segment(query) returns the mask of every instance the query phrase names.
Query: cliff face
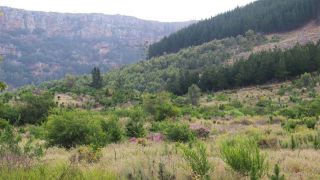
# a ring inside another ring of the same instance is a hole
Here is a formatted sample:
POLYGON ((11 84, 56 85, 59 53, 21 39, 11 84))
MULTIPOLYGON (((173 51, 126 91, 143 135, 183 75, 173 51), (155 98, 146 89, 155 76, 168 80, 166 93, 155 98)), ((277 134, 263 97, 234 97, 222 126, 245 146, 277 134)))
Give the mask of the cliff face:
POLYGON ((13 86, 18 86, 30 83, 38 83, 43 81, 63 77, 66 73, 79 74, 88 73, 93 66, 99 66, 105 71, 109 69, 118 67, 122 65, 135 62, 143 58, 145 49, 148 44, 158 40, 165 36, 182 28, 191 23, 166 23, 151 21, 146 21, 132 17, 116 15, 90 14, 70 14, 38 12, 28 11, 4 7, 0 7, 0 53, 4 56, 6 60, 0 67, 0 79, 5 81, 13 86))

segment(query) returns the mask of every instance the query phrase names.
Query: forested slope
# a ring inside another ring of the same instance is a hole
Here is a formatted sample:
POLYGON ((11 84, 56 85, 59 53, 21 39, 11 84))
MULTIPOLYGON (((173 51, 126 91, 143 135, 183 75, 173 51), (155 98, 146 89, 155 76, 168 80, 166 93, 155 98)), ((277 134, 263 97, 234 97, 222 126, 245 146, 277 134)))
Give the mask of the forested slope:
POLYGON ((303 25, 313 19, 319 18, 319 9, 320 1, 316 0, 259 0, 244 7, 235 9, 217 16, 199 22, 170 35, 170 36, 164 38, 158 42, 151 45, 148 51, 149 58, 162 55, 168 53, 176 52, 183 48, 201 44, 215 39, 219 39, 243 34, 250 29, 251 29, 257 32, 266 33, 281 32, 291 30, 303 25))

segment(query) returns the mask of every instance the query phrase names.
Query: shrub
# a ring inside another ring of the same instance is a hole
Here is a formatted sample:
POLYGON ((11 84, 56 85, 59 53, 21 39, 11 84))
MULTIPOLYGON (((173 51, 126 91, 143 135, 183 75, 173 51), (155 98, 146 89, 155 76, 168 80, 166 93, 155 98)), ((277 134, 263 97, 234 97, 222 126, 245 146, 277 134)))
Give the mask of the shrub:
POLYGON ((317 135, 315 135, 313 142, 314 149, 318 149, 316 150, 320 149, 320 134, 318 131, 317 135))
POLYGON ((171 117, 175 117, 179 115, 179 109, 173 105, 170 98, 170 94, 164 92, 156 95, 147 94, 143 96, 143 104, 145 111, 154 116, 154 117, 156 121, 161 121, 166 119, 167 118, 171 117))
POLYGON ((180 124, 176 123, 169 126, 166 131, 166 135, 169 140, 177 142, 187 142, 193 140, 195 137, 193 133, 189 127, 189 126, 184 124, 180 124))
POLYGON ((4 129, 0 130, 0 167, 16 168, 19 167, 25 168, 30 166, 32 159, 41 157, 44 153, 44 148, 42 144, 33 142, 33 139, 29 139, 27 142, 23 142, 22 138, 21 137, 15 130, 13 126, 9 125, 7 125, 4 129))
POLYGON ((235 171, 243 175, 248 176, 252 179, 258 179, 262 177, 265 173, 267 169, 266 155, 260 153, 257 143, 254 139, 250 138, 237 136, 227 140, 223 141, 220 147, 220 152, 223 160, 235 171))
POLYGON ((18 108, 7 104, 1 104, 0 102, 0 118, 8 120, 11 123, 9 124, 14 124, 18 123, 21 118, 21 116, 18 108))
POLYGON ((93 144, 97 146, 104 146, 107 142, 106 135, 103 131, 101 127, 101 122, 103 118, 99 115, 85 111, 76 110, 74 111, 58 110, 48 117, 48 121, 46 125, 45 125, 48 132, 46 137, 49 145, 55 145, 62 146, 68 148, 74 147, 78 145, 86 145, 93 144))
POLYGON ((200 95, 201 97, 201 91, 199 87, 196 85, 194 84, 188 88, 188 98, 190 103, 195 106, 199 105, 200 95))
POLYGON ((280 175, 280 169, 278 164, 276 164, 274 168, 274 173, 270 178, 270 180, 284 180, 284 178, 285 180, 284 175, 280 175))
POLYGON ((294 119, 288 119, 286 122, 282 123, 282 127, 286 130, 288 131, 292 131, 295 130, 296 127, 301 123, 300 120, 294 119))
POLYGON ((43 126, 39 126, 31 125, 26 128, 29 130, 30 135, 31 135, 36 138, 39 139, 45 139, 46 137, 46 131, 44 127, 43 126))
POLYGON ((6 128, 9 124, 10 123, 6 120, 0 118, 0 130, 6 128))
POLYGON ((34 94, 30 92, 26 92, 21 95, 19 102, 19 110, 21 117, 21 121, 20 119, 19 124, 39 124, 43 122, 46 118, 48 115, 50 109, 56 106, 56 103, 54 102, 53 95, 49 93, 43 93, 39 95, 34 95, 34 94))
POLYGON ((305 125, 310 129, 315 129, 316 123, 317 123, 317 119, 313 117, 307 117, 303 119, 305 125))
POLYGON ((126 132, 127 136, 132 137, 141 138, 146 136, 146 130, 145 130, 143 121, 136 121, 131 119, 126 125, 126 132))
POLYGON ((115 116, 113 117, 110 118, 112 119, 102 121, 101 124, 103 131, 106 133, 108 141, 111 142, 115 143, 121 141, 124 135, 124 131, 119 123, 119 119, 115 116))
POLYGON ((211 179, 209 178, 209 174, 211 167, 208 158, 205 145, 202 143, 198 142, 194 144, 193 148, 187 147, 189 146, 182 145, 181 148, 183 156, 183 157, 191 168, 194 174, 201 179, 211 179))

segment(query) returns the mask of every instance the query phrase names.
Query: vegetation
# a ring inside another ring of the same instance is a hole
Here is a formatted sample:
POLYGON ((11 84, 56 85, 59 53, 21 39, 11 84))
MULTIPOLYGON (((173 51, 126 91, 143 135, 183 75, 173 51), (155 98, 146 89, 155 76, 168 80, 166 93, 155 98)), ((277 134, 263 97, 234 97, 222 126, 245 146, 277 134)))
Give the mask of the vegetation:
POLYGON ((243 175, 248 176, 253 180, 256 179, 260 179, 265 173, 267 169, 267 164, 265 155, 261 154, 259 149, 255 140, 250 137, 238 137, 227 140, 221 144, 221 155, 223 159, 234 171, 238 172, 243 175))
POLYGON ((268 33, 288 31, 296 28, 317 17, 319 9, 319 2, 316 0, 307 0, 303 1, 299 0, 284 0, 280 1, 276 0, 260 0, 241 8, 237 8, 233 10, 199 22, 170 35, 170 36, 164 38, 160 41, 151 45, 149 48, 148 53, 149 58, 163 55, 167 53, 174 53, 179 51, 180 49, 205 43, 215 39, 220 39, 233 36, 244 35, 247 31, 251 29, 257 32, 268 33))
POLYGON ((198 142, 193 145, 196 147, 192 148, 191 148, 187 146, 183 146, 181 147, 183 154, 184 159, 187 161, 193 172, 195 176, 195 177, 199 177, 201 179, 210 179, 209 172, 211 170, 211 166, 208 159, 207 155, 207 151, 205 145, 202 143, 201 143, 198 142))
MULTIPOLYGON (((320 131, 319 127, 320 107, 320 52, 320 42, 301 45, 297 44, 284 49, 260 50, 272 43, 276 43, 279 39, 267 37, 250 30, 245 35, 216 40, 197 46, 184 49, 175 54, 171 54, 154 58, 121 68, 102 75, 99 68, 94 68, 91 75, 79 77, 67 75, 65 79, 46 83, 38 87, 30 86, 0 93, 0 179, 151 179, 169 180, 182 179, 280 179, 301 177, 307 179, 320 179, 320 131), (275 169, 268 169, 269 165, 275 169)), ((314 1, 299 2, 295 0, 278 2, 271 0, 260 0, 244 8, 256 6, 261 11, 260 3, 281 4, 285 6, 279 16, 287 14, 286 6, 297 5, 293 8, 296 14, 302 13, 299 8, 314 1)), ((302 23, 302 19, 296 19, 289 22, 302 23)), ((259 12, 246 12, 251 15, 259 12)))

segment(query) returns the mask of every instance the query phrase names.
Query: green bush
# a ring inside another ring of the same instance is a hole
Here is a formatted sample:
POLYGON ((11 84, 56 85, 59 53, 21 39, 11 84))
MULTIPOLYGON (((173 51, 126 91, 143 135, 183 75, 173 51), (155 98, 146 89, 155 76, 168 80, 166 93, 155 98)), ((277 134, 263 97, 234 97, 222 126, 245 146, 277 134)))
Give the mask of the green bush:
POLYGON ((146 131, 144 127, 145 115, 142 109, 141 108, 137 108, 133 110, 132 110, 129 115, 129 121, 126 125, 126 133, 128 137, 135 137, 139 138, 147 136, 146 135, 146 131))
POLYGON ((36 95, 31 92, 25 92, 20 96, 19 105, 19 110, 21 117, 21 121, 20 119, 19 124, 39 124, 45 121, 50 109, 56 106, 56 103, 54 102, 53 95, 49 93, 46 92, 38 95, 36 95))
POLYGON ((177 142, 188 142, 194 139, 195 137, 195 136, 191 130, 188 125, 184 124, 180 124, 176 123, 171 125, 166 129, 166 135, 169 140, 177 142))
POLYGON ((45 139, 46 137, 46 131, 44 127, 45 126, 41 126, 31 125, 27 127, 28 130, 32 136, 38 139, 45 139))
POLYGON ((318 120, 316 118, 312 117, 307 117, 303 119, 305 125, 310 129, 315 129, 315 127, 317 123, 318 120))
POLYGON ((86 145, 93 144, 97 146, 102 146, 106 145, 107 141, 106 135, 103 130, 101 126, 101 122, 103 119, 100 115, 93 113, 85 111, 76 110, 72 111, 68 111, 60 109, 57 109, 53 114, 48 117, 48 121, 45 125, 46 129, 48 132, 46 137, 49 145, 53 145, 62 146, 68 148, 74 147, 78 145, 86 145))
POLYGON ((190 167, 191 167, 192 171, 195 175, 201 179, 210 179, 209 175, 210 169, 211 171, 211 166, 209 162, 206 148, 204 144, 200 142, 198 142, 193 145, 193 149, 188 146, 182 145, 181 148, 183 156, 183 157, 187 162, 190 167))
POLYGON ((252 138, 244 137, 237 136, 226 140, 221 143, 220 150, 221 155, 223 160, 235 171, 243 175, 248 176, 252 179, 259 179, 266 173, 267 169, 267 164, 265 155, 261 153, 256 141, 252 138))
POLYGON ((21 118, 20 112, 18 108, 18 107, 13 106, 6 104, 1 104, 0 102, 0 118, 8 120, 10 123, 11 124, 18 124, 18 123, 21 118))
POLYGON ((110 118, 112 119, 102 121, 101 124, 103 131, 106 133, 108 141, 111 142, 115 143, 120 141, 122 140, 124 135, 124 131, 119 123, 119 119, 115 116, 114 116, 110 118))
POLYGON ((286 130, 288 131, 292 131, 296 129, 295 128, 302 122, 300 120, 294 119, 288 119, 288 120, 282 123, 282 127, 286 130))
POLYGON ((156 121, 161 121, 167 119, 165 118, 175 117, 179 115, 179 110, 176 106, 175 107, 171 101, 171 98, 169 93, 167 93, 163 92, 155 95, 149 94, 145 94, 143 97, 143 106, 145 111, 150 114, 154 117, 156 121))
POLYGON ((6 128, 9 124, 10 123, 6 120, 0 118, 0 130, 6 128))
POLYGON ((30 166, 30 161, 38 158, 44 155, 44 148, 43 144, 34 142, 35 141, 31 138, 26 142, 24 142, 22 138, 18 132, 16 132, 13 126, 9 125, 7 125, 4 129, 0 130, 0 166, 3 167, 7 167, 12 168, 21 167, 25 168, 30 166))

